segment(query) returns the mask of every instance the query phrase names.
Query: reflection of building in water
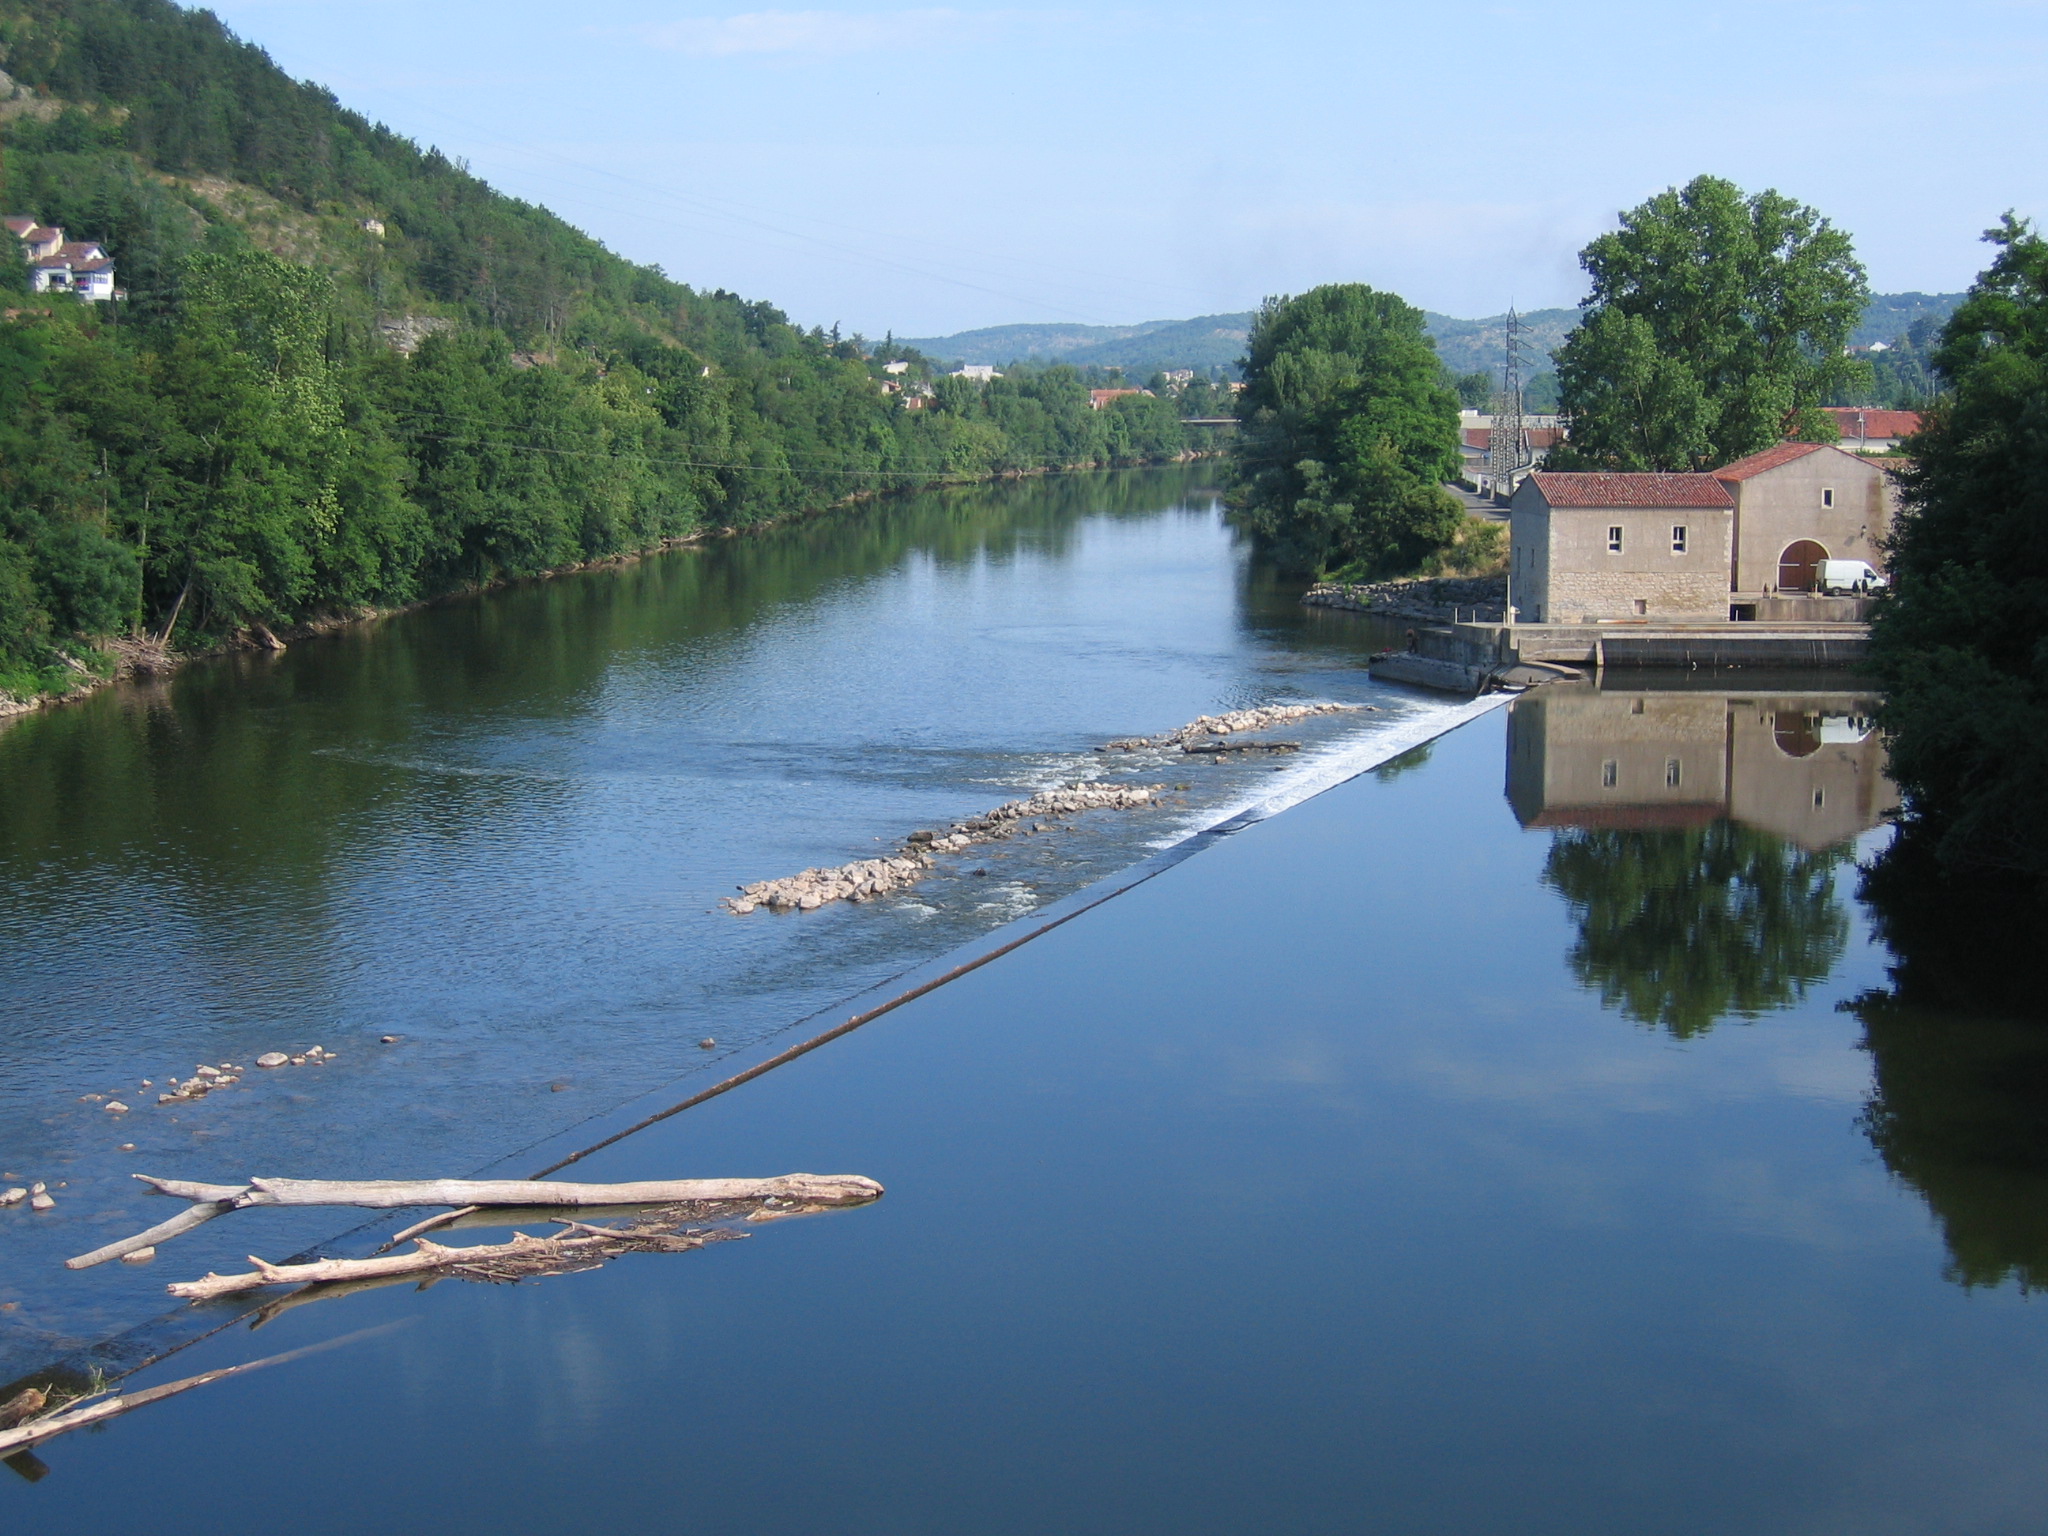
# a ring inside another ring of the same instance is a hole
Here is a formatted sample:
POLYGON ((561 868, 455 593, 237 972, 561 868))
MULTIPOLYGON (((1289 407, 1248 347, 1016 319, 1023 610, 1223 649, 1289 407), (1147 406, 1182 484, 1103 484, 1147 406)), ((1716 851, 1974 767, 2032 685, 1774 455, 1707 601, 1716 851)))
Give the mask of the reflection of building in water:
POLYGON ((1701 826, 1727 816, 1812 850, 1833 846, 1879 823, 1899 802, 1886 775, 1883 746, 1871 723, 1875 699, 1850 693, 1745 696, 1714 692, 1616 692, 1565 684, 1531 692, 1515 702, 1509 726, 1508 798, 1523 826, 1603 829, 1701 826))

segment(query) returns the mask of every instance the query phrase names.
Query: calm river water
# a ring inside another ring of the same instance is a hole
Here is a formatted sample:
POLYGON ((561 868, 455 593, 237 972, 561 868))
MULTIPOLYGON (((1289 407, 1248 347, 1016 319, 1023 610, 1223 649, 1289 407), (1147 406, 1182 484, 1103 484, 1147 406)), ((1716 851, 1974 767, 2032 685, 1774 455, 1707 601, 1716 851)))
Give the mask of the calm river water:
POLYGON ((1249 562, 1192 474, 1059 481, 925 500, 459 604, 26 721, 0 735, 0 920, 8 1053, 0 1110, 6 1173, 54 1186, 56 1211, 0 1210, 0 1320, 18 1381, 138 1367, 132 1387, 339 1339, 343 1346, 197 1392, 11 1462, 0 1497, 37 1528, 867 1533, 2009 1532, 2039 1528, 2048 1349, 2030 1294, 2048 1275, 2042 1052, 2023 1026, 1909 1006, 1855 886, 1893 802, 1866 692, 1831 680, 1674 678, 1548 690, 1482 713, 1371 685, 1361 663, 1379 638, 1353 616, 1307 612, 1249 562), (165 1215, 125 1175, 525 1173, 1015 935, 1137 864, 1142 884, 830 1045, 588 1158, 581 1178, 858 1171, 888 1185, 879 1205, 755 1229, 747 1240, 522 1285, 384 1289, 261 1315, 228 1303, 168 1312, 161 1283, 308 1246, 359 1254, 377 1240, 331 1216, 245 1211, 168 1245, 152 1265, 66 1273, 61 1258, 165 1215), (841 859, 1042 786, 1100 773, 1187 786, 1165 807, 973 852, 912 896, 797 917, 714 912, 734 883, 841 859), (1216 768, 1098 758, 1097 742, 1280 698, 1377 705, 1300 731, 1300 758, 1216 768), (156 1107, 153 1090, 196 1065, 321 1044, 338 1060, 258 1074, 196 1106, 156 1107), (1176 862, 1157 851, 1246 807, 1286 807, 1176 862))

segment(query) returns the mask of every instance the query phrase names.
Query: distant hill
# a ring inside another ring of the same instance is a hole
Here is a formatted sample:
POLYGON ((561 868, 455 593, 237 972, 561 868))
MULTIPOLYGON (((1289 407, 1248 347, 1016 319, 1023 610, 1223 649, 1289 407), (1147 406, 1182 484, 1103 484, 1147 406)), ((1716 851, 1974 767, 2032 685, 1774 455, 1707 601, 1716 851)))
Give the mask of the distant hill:
POLYGON ((1917 321, 1929 317, 1938 324, 1945 322, 1966 296, 1960 293, 1931 295, 1910 292, 1898 294, 1873 295, 1862 322, 1852 334, 1850 340, 1851 346, 1867 346, 1874 342, 1893 343, 1917 321))
POLYGON ((1055 360, 1079 366, 1120 367, 1133 376, 1173 368, 1233 368, 1242 355, 1254 314, 1244 312, 1177 320, 1160 320, 1125 326, 1097 326, 1074 324, 1017 324, 980 329, 942 338, 904 339, 901 345, 954 364, 1005 364, 1020 360, 1055 360))
MULTIPOLYGON (((1453 373, 1497 372, 1502 365, 1506 336, 1506 315, 1497 315, 1474 321, 1425 312, 1426 322, 1443 361, 1453 373)), ((1577 309, 1546 309, 1523 314, 1520 318, 1527 331, 1523 341, 1524 378, 1551 370, 1551 356, 1578 321, 1577 309)))
MULTIPOLYGON (((1255 315, 1253 311, 1116 326, 1069 324, 1014 324, 969 331, 946 337, 906 340, 901 344, 952 365, 987 364, 998 366, 1020 360, 1062 361, 1077 366, 1119 367, 1134 377, 1174 368, 1235 370, 1255 315)), ((1426 321, 1445 365, 1454 373, 1493 371, 1499 368, 1505 342, 1505 314, 1468 320, 1426 312, 1426 321)), ((1923 316, 1943 321, 1964 295, 1876 294, 1851 340, 1854 345, 1893 340, 1923 316)), ((1552 371, 1552 355, 1578 320, 1577 309, 1556 308, 1529 312, 1521 317, 1527 328, 1525 373, 1531 377, 1552 371)))

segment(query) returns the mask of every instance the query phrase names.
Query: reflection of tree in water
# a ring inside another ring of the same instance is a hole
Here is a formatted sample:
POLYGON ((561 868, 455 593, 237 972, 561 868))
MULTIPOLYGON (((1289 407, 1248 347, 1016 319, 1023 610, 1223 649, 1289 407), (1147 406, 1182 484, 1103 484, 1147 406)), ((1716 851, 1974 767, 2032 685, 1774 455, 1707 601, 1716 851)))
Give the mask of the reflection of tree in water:
POLYGON ((1993 1286, 2012 1279, 2025 1289, 2048 1287, 2048 1012, 2031 964, 2044 914, 2033 894, 1998 876, 1952 877, 1937 869, 1926 839, 1906 829, 1867 875, 1861 892, 1894 959, 1889 990, 1867 992, 1849 1006, 1864 1026, 1864 1048, 1871 1054, 1875 1091, 1862 1125, 1890 1172, 1924 1198, 1942 1229, 1950 1256, 1949 1277, 1966 1286, 1993 1286))
POLYGON ((1431 761, 1434 741, 1424 743, 1401 754, 1373 770, 1376 779, 1381 782, 1391 782, 1410 772, 1425 766, 1431 761))
POLYGON ((1565 897, 1580 932, 1567 959, 1582 983, 1598 991, 1604 1004, 1643 1024, 1663 1027, 1680 1039, 1700 1035, 1729 1014, 1750 1018, 1794 1003, 1831 972, 1847 946, 1848 920, 1835 893, 1834 870, 1849 857, 1847 847, 1812 853, 1755 829, 1724 821, 1684 830, 1574 830, 1557 835, 1545 864, 1544 882, 1565 897))

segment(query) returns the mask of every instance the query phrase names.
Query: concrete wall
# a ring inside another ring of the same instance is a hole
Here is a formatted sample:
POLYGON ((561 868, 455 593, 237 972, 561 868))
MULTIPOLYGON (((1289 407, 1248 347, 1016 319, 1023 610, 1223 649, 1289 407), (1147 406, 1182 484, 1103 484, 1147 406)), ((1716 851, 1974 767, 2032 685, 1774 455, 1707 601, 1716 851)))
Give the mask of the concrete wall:
MULTIPOLYGON (((1733 532, 1731 514, 1724 508, 1546 508, 1540 545, 1532 510, 1529 536, 1537 566, 1530 587, 1540 595, 1538 612, 1517 598, 1524 617, 1533 622, 1566 623, 1625 617, 1727 619, 1733 532), (1672 529, 1682 526, 1688 531, 1683 554, 1672 551, 1672 529), (1618 526, 1623 530, 1621 552, 1609 549, 1609 529, 1618 526)), ((1526 490, 1518 502, 1539 502, 1541 495, 1526 490)))
POLYGON ((1550 528, 1548 507, 1530 483, 1525 481, 1511 502, 1509 598, 1522 622, 1548 620, 1550 611, 1548 585, 1550 528))
POLYGON ((1728 487, 1737 500, 1734 589, 1743 594, 1762 594, 1777 587, 1779 557, 1794 541, 1811 540, 1825 547, 1829 558, 1863 560, 1882 570, 1878 541, 1890 530, 1896 486, 1885 468, 1846 452, 1825 449, 1728 487), (1834 490, 1834 506, 1824 507, 1822 492, 1834 490))

